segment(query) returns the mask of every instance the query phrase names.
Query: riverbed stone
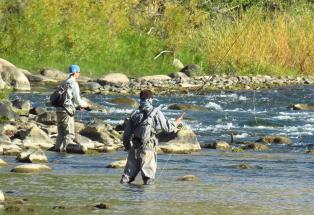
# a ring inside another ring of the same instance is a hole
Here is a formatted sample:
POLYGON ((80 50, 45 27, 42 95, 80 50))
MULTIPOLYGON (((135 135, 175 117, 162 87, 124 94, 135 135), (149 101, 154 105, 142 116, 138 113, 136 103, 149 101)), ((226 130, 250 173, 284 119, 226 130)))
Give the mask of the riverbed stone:
POLYGON ((121 160, 115 161, 106 166, 106 168, 124 168, 126 166, 127 160, 125 159, 123 160, 121 160))
POLYGON ((287 137, 283 136, 271 135, 267 136, 266 136, 256 141, 259 142, 274 144, 291 144, 293 143, 291 139, 287 137))
POLYGON ((171 77, 170 77, 166 75, 153 75, 149 76, 144 76, 137 79, 140 82, 148 82, 163 81, 171 80, 171 77))
POLYGON ((81 92, 99 92, 99 91, 102 86, 97 82, 85 82, 87 83, 82 83, 80 84, 80 88, 81 92))
POLYGON ((13 107, 20 109, 26 112, 30 112, 29 111, 31 108, 31 102, 28 100, 23 100, 17 99, 13 101, 12 102, 13 107))
POLYGON ((23 144, 24 148, 36 148, 49 149, 53 147, 54 145, 54 143, 50 137, 41 129, 37 126, 33 126, 33 127, 27 130, 24 135, 25 135, 25 139, 23 139, 23 144))
POLYGON ((314 106, 307 104, 302 104, 298 103, 300 104, 292 104, 287 107, 294 110, 303 110, 312 111, 314 110, 314 106))
POLYGON ((177 132, 166 134, 163 133, 158 135, 159 143, 157 147, 157 151, 165 153, 184 154, 201 151, 201 148, 199 143, 195 134, 190 128, 184 127, 177 132))
POLYGON ((26 151, 20 152, 16 159, 18 162, 33 163, 47 163, 48 161, 48 160, 45 154, 42 150, 38 149, 30 149, 26 151))
POLYGON ((5 202, 5 198, 3 193, 1 189, 0 192, 0 204, 3 204, 5 202))
POLYGON ((19 118, 17 114, 13 111, 10 103, 5 101, 1 101, 0 104, 0 117, 2 120, 3 121, 14 121, 19 118))
POLYGON ((131 98, 125 97, 116 97, 118 98, 114 98, 107 101, 114 104, 124 105, 128 105, 132 107, 138 107, 139 105, 139 103, 135 100, 131 98))
POLYGON ((68 144, 66 148, 66 152, 68 153, 77 154, 85 154, 89 151, 88 150, 87 146, 82 145, 75 143, 77 144, 68 144))
POLYGON ((168 109, 173 110, 185 110, 200 111, 207 111, 209 110, 205 107, 200 106, 191 104, 173 104, 169 106, 168 109))
POLYGON ((244 146, 241 147, 242 149, 247 150, 261 151, 265 151, 269 150, 269 147, 263 144, 259 143, 251 142, 253 143, 248 143, 244 146))
POLYGON ((192 77, 197 75, 197 74, 200 70, 200 66, 199 66, 195 64, 191 64, 187 65, 179 71, 185 74, 189 77, 192 77))
POLYGON ((305 152, 308 154, 314 154, 314 149, 310 149, 305 152))
POLYGON ((183 175, 185 176, 178 177, 177 180, 180 181, 196 181, 197 179, 198 178, 194 175, 183 175))
POLYGON ((82 100, 91 105, 90 106, 88 109, 88 111, 93 111, 105 113, 107 112, 106 108, 102 105, 95 103, 88 99, 84 97, 82 97, 82 100))
POLYGON ((27 91, 31 90, 29 81, 25 74, 17 68, 11 63, 5 60, 0 58, 0 75, 2 79, 6 84, 8 86, 9 86, 15 90, 27 91))
POLYGON ((8 165, 7 162, 3 161, 5 160, 0 159, 0 167, 7 166, 8 165))
POLYGON ((8 145, 12 143, 11 139, 7 136, 8 135, 2 134, 0 132, 0 145, 4 144, 8 145))
POLYGON ((0 145, 0 152, 1 150, 3 155, 12 156, 17 156, 22 150, 19 146, 11 144, 12 145, 0 145))
POLYGON ((42 164, 23 164, 25 165, 21 165, 17 166, 11 170, 11 172, 20 173, 37 173, 51 171, 51 168, 49 166, 42 164))
POLYGON ((99 79, 98 82, 102 84, 109 84, 118 85, 127 84, 129 83, 129 79, 125 74, 121 73, 112 73, 108 74, 99 79))
POLYGON ((212 144, 210 144, 206 145, 205 148, 210 148, 215 149, 226 150, 230 149, 230 147, 229 143, 225 142, 227 141, 219 140, 214 141, 212 144))

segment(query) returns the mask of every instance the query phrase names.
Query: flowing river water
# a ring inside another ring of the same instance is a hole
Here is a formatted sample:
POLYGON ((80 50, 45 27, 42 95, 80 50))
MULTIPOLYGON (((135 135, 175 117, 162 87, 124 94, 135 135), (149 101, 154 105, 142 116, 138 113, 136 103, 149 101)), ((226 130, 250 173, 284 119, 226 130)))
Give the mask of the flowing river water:
MULTIPOLYGON (((209 111, 187 111, 185 125, 191 127, 197 135, 201 144, 210 143, 217 139, 230 141, 229 131, 236 131, 235 140, 248 141, 254 141, 263 136, 272 134, 287 136, 293 140, 293 145, 270 145, 271 150, 264 152, 247 151, 236 153, 235 152, 204 149, 199 153, 184 155, 172 155, 164 154, 158 155, 157 184, 150 186, 142 186, 141 177, 137 178, 134 185, 120 185, 119 180, 123 169, 109 169, 104 167, 113 161, 127 157, 126 152, 107 153, 96 155, 84 155, 62 154, 51 152, 46 152, 52 171, 48 173, 34 174, 21 174, 9 173, 10 169, 17 164, 14 157, 0 157, 8 162, 10 166, 0 169, 0 189, 12 195, 28 199, 27 204, 36 210, 36 214, 89 214, 90 212, 71 210, 53 210, 53 206, 60 205, 74 206, 78 208, 83 205, 91 205, 101 202, 105 202, 111 204, 111 209, 94 211, 91 213, 120 214, 313 214, 314 208, 314 156, 304 152, 314 144, 314 112, 306 111, 298 111, 287 109, 288 105, 294 103, 314 104, 314 87, 291 87, 272 90, 248 91, 215 91, 203 96, 187 95, 157 96, 156 105, 165 104, 163 111, 168 118, 174 119, 182 111, 168 110, 167 105, 175 103, 187 103, 207 107, 209 111), (192 182, 184 182, 175 180, 180 176, 191 174, 197 176, 197 180, 192 182), (236 168, 240 164, 248 164, 253 168, 247 169, 236 168)), ((111 104, 107 101, 116 96, 92 95, 84 95, 91 100, 107 107, 109 113, 79 112, 76 116, 77 120, 86 122, 95 120, 99 120, 118 125, 132 111, 131 107, 111 104)), ((31 100, 33 106, 44 106, 48 93, 18 93, 11 96, 31 100)))

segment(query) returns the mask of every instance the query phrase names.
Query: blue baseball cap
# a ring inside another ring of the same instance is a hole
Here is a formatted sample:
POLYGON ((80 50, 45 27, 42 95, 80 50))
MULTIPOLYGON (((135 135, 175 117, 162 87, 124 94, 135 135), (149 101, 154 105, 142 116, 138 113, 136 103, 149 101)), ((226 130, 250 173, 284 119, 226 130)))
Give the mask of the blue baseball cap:
POLYGON ((77 65, 73 64, 69 66, 69 73, 72 74, 76 73, 80 73, 80 67, 77 65))

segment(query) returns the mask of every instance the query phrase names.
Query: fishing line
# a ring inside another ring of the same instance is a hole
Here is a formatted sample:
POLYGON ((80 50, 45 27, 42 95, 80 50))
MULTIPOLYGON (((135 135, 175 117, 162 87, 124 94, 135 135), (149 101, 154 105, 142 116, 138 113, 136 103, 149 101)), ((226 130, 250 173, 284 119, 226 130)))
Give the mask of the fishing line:
POLYGON ((256 92, 254 88, 253 93, 253 114, 255 121, 257 127, 257 123, 259 122, 257 122, 256 111, 256 92))
POLYGON ((163 167, 160 173, 156 178, 157 181, 160 177, 161 177, 169 162, 169 161, 173 154, 171 154, 168 156, 168 160, 167 158, 166 162, 163 167))

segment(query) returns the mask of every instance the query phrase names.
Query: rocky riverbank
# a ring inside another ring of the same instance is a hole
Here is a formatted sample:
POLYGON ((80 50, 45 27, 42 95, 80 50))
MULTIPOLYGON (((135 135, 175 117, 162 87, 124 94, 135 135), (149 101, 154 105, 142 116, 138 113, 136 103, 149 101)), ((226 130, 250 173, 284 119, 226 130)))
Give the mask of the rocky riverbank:
MULTIPOLYGON (((141 89, 149 88, 161 95, 177 93, 178 94, 185 94, 192 93, 201 94, 213 90, 248 90, 265 89, 283 86, 296 85, 310 85, 314 84, 314 77, 310 76, 306 77, 297 77, 295 78, 287 76, 273 77, 265 75, 248 76, 226 75, 215 75, 197 76, 199 67, 196 65, 187 65, 182 69, 169 75, 159 75, 147 76, 136 78, 131 78, 121 73, 111 73, 97 79, 93 79, 89 77, 84 76, 84 71, 82 71, 82 77, 78 80, 83 93, 117 94, 122 95, 131 95, 138 94, 141 89)), ((62 80, 67 79, 67 74, 55 69, 43 69, 37 74, 31 73, 27 70, 18 68, 14 65, 4 59, 0 59, 0 89, 10 88, 16 90, 28 91, 40 87, 45 87, 50 86, 54 87, 62 80)))

